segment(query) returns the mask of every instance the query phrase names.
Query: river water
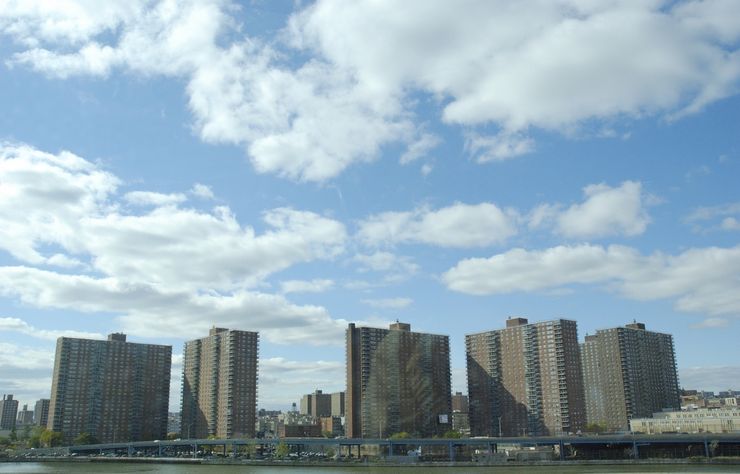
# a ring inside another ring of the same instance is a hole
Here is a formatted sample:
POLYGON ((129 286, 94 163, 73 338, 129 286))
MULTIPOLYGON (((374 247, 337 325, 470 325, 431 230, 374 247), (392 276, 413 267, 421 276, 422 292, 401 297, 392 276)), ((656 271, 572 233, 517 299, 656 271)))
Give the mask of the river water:
POLYGON ((491 473, 498 474, 564 474, 568 473, 583 474, 632 474, 665 473, 699 474, 710 473, 740 473, 740 466, 660 465, 581 466, 574 465, 560 466, 542 466, 448 467, 391 467, 357 466, 338 467, 278 466, 210 465, 141 464, 121 463, 74 463, 59 462, 55 463, 0 463, 0 473, 27 474, 53 474, 84 473, 127 474, 134 473, 157 474, 315 474, 326 472, 333 474, 356 474, 360 473, 375 474, 422 474, 430 469, 433 474, 491 473))

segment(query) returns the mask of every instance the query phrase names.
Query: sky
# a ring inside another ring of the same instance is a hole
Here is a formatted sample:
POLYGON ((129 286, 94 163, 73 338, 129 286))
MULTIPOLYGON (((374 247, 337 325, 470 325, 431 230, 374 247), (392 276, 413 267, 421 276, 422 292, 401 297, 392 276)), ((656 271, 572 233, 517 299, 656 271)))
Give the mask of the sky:
POLYGON ((522 316, 533 322, 561 318, 577 320, 580 337, 637 320, 652 330, 673 334, 681 386, 707 390, 740 389, 740 63, 740 3, 735 0, 679 0, 359 1, 97 0, 0 0, 0 390, 30 404, 49 396, 56 339, 60 336, 102 338, 113 332, 126 332, 129 341, 173 345, 171 411, 178 411, 183 342, 205 336, 212 325, 260 332, 259 408, 286 409, 312 390, 337 391, 345 388, 344 332, 348 323, 384 327, 397 318, 419 331, 450 335, 453 390, 466 392, 464 335, 504 327, 507 317, 522 316))

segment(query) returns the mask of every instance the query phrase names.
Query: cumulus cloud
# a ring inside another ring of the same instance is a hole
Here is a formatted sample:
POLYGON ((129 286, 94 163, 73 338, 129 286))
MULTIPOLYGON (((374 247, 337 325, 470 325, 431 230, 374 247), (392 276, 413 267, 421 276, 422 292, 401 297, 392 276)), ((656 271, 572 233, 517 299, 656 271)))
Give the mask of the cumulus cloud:
POLYGON ((474 258, 463 260, 443 274, 443 280, 450 289, 464 293, 481 295, 541 291, 556 289, 575 284, 590 285, 603 285, 628 298, 640 300, 673 299, 677 310, 714 316, 740 316, 740 296, 736 290, 736 282, 740 276, 740 247, 722 248, 712 247, 687 250, 677 255, 658 253, 646 256, 629 247, 615 245, 607 247, 591 245, 573 246, 559 246, 540 251, 515 249, 487 258, 474 258))
POLYGON ((305 361, 290 360, 280 357, 261 358, 260 363, 259 392, 260 406, 268 406, 274 408, 287 408, 292 402, 297 402, 296 395, 310 393, 317 389, 321 389, 325 393, 345 391, 346 379, 345 366, 344 362, 319 360, 305 361))
POLYGON ((131 204, 142 206, 161 206, 176 205, 183 202, 187 199, 185 195, 181 193, 167 194, 144 191, 135 191, 124 194, 124 199, 131 204))
POLYGON ((733 231, 740 230, 740 202, 734 202, 713 206, 699 207, 693 210, 684 220, 687 223, 692 225, 695 231, 706 230, 704 226, 709 225, 709 229, 717 229, 729 231, 733 231))
POLYGON ((660 2, 596 2, 531 0, 518 2, 482 1, 464 5, 423 2, 358 1, 351 5, 335 0, 321 0, 297 9, 277 38, 255 38, 240 29, 235 6, 226 0, 106 2, 105 7, 84 0, 49 3, 32 0, 6 2, 0 14, 0 31, 15 41, 18 52, 10 58, 9 65, 29 67, 55 77, 87 74, 105 77, 120 69, 138 74, 183 77, 196 129, 204 141, 243 145, 256 170, 299 180, 322 181, 334 177, 352 164, 375 159, 386 144, 406 144, 401 162, 412 161, 436 146, 435 139, 415 123, 420 95, 434 98, 432 105, 445 123, 465 126, 468 150, 481 162, 505 159, 531 152, 536 146, 529 133, 534 128, 570 133, 585 122, 655 116, 677 118, 737 92, 740 75, 739 27, 740 6, 731 0, 660 2))
POLYGON ((303 280, 288 280, 280 283, 282 293, 319 293, 324 292, 330 289, 334 286, 334 282, 329 279, 314 279, 309 281, 303 280))
POLYGON ((491 203, 483 203, 475 205, 457 203, 450 206, 434 210, 419 208, 411 212, 387 212, 371 216, 359 223, 358 238, 369 245, 377 245, 403 243, 423 243, 447 247, 480 247, 503 242, 517 232, 515 222, 510 214, 491 203))
POLYGON ((210 200, 215 198, 213 193, 211 187, 200 183, 195 183, 190 191, 191 194, 198 197, 202 199, 210 200))
POLYGON ((586 199, 583 203, 572 205, 557 216, 556 221, 557 232, 567 237, 574 238, 590 238, 617 235, 632 236, 642 234, 650 221, 646 210, 640 182, 626 181, 618 187, 612 188, 605 184, 590 185, 584 188, 584 195, 586 199))
MULTIPOLYGON (((333 320, 323 307, 294 305, 282 296, 266 294, 251 290, 268 276, 298 263, 334 258, 343 252, 347 234, 341 223, 314 213, 287 208, 268 209, 261 217, 266 230, 259 234, 251 227, 240 224, 228 207, 220 206, 209 212, 171 206, 173 195, 144 192, 117 197, 118 179, 98 166, 66 151, 55 156, 23 145, 3 145, 0 150, 0 246, 25 265, 0 267, 0 293, 18 298, 31 306, 118 315, 123 329, 135 335, 151 336, 166 333, 189 338, 201 334, 212 324, 261 329, 269 340, 287 343, 303 339, 330 344, 340 344, 342 322, 333 320), (133 201, 154 206, 144 212, 124 212, 120 201, 133 201), (45 264, 63 265, 69 272, 59 273, 36 267, 45 264), (313 338, 311 330, 319 330, 325 337, 313 338)), ((17 330, 24 330, 20 321, 12 321, 17 330)))
POLYGON ((54 341, 60 337, 82 338, 89 339, 104 339, 103 335, 99 333, 69 330, 47 330, 35 328, 19 318, 5 317, 0 317, 0 331, 13 331, 37 338, 54 341))

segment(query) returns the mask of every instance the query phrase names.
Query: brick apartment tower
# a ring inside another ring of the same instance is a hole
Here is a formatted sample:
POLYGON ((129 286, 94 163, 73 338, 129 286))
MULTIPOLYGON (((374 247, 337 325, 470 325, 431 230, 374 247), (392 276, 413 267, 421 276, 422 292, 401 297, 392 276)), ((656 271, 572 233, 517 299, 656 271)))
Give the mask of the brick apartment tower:
POLYGON ((384 438, 398 432, 407 432, 413 436, 428 437, 443 433, 451 428, 451 396, 449 336, 410 332, 410 324, 396 323, 390 325, 390 329, 359 327, 350 323, 346 333, 347 368, 346 415, 346 435, 351 438, 384 438))
POLYGON ((57 340, 56 352, 47 427, 62 434, 65 442, 70 442, 81 433, 88 433, 100 442, 122 442, 161 439, 166 436, 170 388, 172 346, 134 343, 126 342, 126 334, 110 334, 107 340, 94 340, 62 337, 57 340))
POLYGON ((257 405, 258 351, 259 333, 219 328, 212 328, 207 337, 187 342, 184 349, 182 399, 181 435, 185 438, 205 438, 211 435, 221 438, 254 437, 257 405))
POLYGON ((16 423, 19 400, 14 400, 13 395, 9 394, 10 395, 3 395, 3 397, 0 401, 0 430, 11 430, 16 427, 16 423))
POLYGON ((35 403, 34 414, 34 424, 39 426, 46 427, 48 423, 49 408, 50 404, 50 399, 40 399, 35 403))
POLYGON ((583 429, 585 422, 585 406, 576 322, 562 319, 530 324, 526 318, 509 318, 505 329, 482 332, 465 336, 469 398, 469 417, 472 436, 536 436, 565 434, 583 429))
POLYGON ((581 353, 584 377, 587 422, 605 425, 609 431, 625 431, 629 429, 629 419, 651 417, 653 413, 668 409, 675 411, 680 410, 680 394, 672 335, 645 330, 645 324, 636 322, 622 327, 598 330, 595 335, 587 336, 581 346, 581 353))

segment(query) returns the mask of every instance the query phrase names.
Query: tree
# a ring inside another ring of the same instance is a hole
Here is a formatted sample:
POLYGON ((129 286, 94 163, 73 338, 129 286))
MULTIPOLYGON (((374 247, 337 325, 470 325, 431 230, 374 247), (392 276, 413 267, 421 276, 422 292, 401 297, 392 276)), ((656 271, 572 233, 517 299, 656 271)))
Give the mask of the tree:
POLYGON ((73 445, 84 445, 97 444, 97 441, 94 436, 86 432, 81 432, 73 441, 73 445))
POLYGON ((607 427, 605 423, 593 422, 592 423, 588 423, 585 428, 584 431, 590 433, 602 433, 606 431, 607 427))
POLYGON ((167 440, 174 440, 180 438, 180 434, 175 432, 168 432, 165 438, 167 440))
POLYGON ((460 433, 458 431, 454 430, 448 430, 448 431, 444 433, 443 438, 452 439, 459 439, 462 437, 460 433))
POLYGON ((46 429, 44 429, 40 436, 40 441, 43 446, 48 447, 53 447, 61 445, 63 438, 61 433, 56 432, 46 429))
POLYGON ((390 436, 390 439, 407 439, 411 438, 410 434, 407 432, 403 431, 401 432, 395 433, 390 436))
POLYGON ((290 450, 287 444, 283 441, 281 441, 277 446, 275 450, 275 457, 281 459, 288 455, 290 451, 290 450))

